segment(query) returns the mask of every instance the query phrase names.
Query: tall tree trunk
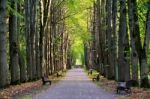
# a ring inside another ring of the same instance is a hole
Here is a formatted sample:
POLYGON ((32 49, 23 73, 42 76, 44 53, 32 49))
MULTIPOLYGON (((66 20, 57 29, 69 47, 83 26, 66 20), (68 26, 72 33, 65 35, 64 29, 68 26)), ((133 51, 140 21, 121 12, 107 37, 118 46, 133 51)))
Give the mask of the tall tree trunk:
POLYGON ((36 75, 37 74, 36 69, 36 58, 35 53, 36 55, 35 50, 35 43, 36 29, 36 12, 37 4, 37 0, 32 1, 34 0, 30 0, 31 7, 30 10, 30 14, 32 14, 28 17, 30 17, 30 23, 31 21, 30 28, 30 39, 31 43, 30 41, 31 48, 31 52, 29 53, 32 53, 31 59, 32 63, 32 78, 33 80, 37 78, 36 75))
POLYGON ((100 23, 101 27, 100 40, 101 52, 101 56, 100 54, 101 59, 100 57, 102 63, 101 63, 100 67, 101 65, 101 74, 104 76, 106 76, 105 68, 104 64, 105 64, 106 57, 105 59, 105 34, 106 36, 105 29, 105 25, 106 21, 105 18, 106 20, 105 15, 105 0, 102 0, 101 3, 101 23, 100 21, 101 25, 100 23))
MULTIPOLYGON (((18 58, 18 35, 17 31, 18 33, 17 28, 17 16, 13 14, 13 12, 10 13, 9 22, 9 40, 10 44, 9 42, 10 46, 10 61, 9 66, 10 64, 11 78, 11 84, 15 84, 19 83, 20 77, 19 63, 18 58)), ((12 0, 11 3, 11 7, 15 10, 17 11, 17 4, 16 0, 12 0)))
POLYGON ((119 0, 113 0, 112 7, 112 25, 113 23, 112 30, 112 35, 113 33, 112 42, 112 54, 113 58, 111 59, 115 62, 113 62, 113 66, 115 70, 114 69, 115 73, 115 77, 116 81, 118 78, 117 74, 118 76, 117 71, 117 11, 118 7, 117 9, 118 3, 117 1, 119 0))
POLYGON ((93 2, 93 17, 92 22, 93 20, 92 27, 92 44, 91 42, 92 46, 92 51, 91 49, 92 53, 91 51, 92 55, 92 65, 94 69, 98 69, 96 67, 96 60, 95 62, 96 58, 96 2, 93 2))
MULTIPOLYGON (((44 45, 45 31, 47 23, 49 13, 48 13, 50 9, 51 3, 52 0, 48 0, 44 1, 41 0, 40 3, 40 31, 39 36, 40 34, 39 38, 40 36, 39 40, 39 44, 40 58, 40 68, 43 68, 45 66, 44 61, 44 47, 45 49, 44 45)), ((43 76, 43 73, 42 74, 43 76)))
MULTIPOLYGON (((146 25, 145 38, 144 44, 146 55, 150 54, 148 53, 149 51, 150 38, 150 7, 149 5, 147 16, 146 25)), ((149 0, 148 4, 150 5, 150 2, 149 0)))
MULTIPOLYGON (((150 36, 150 6, 147 13, 146 28, 144 41, 144 45, 142 50, 140 50, 140 66, 141 64, 140 68, 141 72, 140 70, 141 83, 141 87, 147 87, 145 88, 150 87, 148 77, 148 66, 147 59, 148 51, 150 36)), ((148 2, 149 3, 150 5, 150 2, 148 2)))
POLYGON ((31 31, 30 28, 31 30, 30 26, 31 22, 30 21, 30 15, 31 17, 30 8, 31 10, 30 0, 25 0, 25 31, 26 45, 26 54, 27 68, 28 80, 32 80, 33 76, 32 75, 32 60, 31 47, 31 43, 30 39, 31 41, 30 34, 31 34, 30 31, 31 31))
POLYGON ((20 73, 20 82, 23 83, 21 82, 26 82, 27 80, 27 75, 26 70, 25 59, 21 52, 20 53, 20 49, 19 48, 18 55, 19 59, 20 73))
POLYGON ((7 76, 8 69, 7 64, 7 60, 6 45, 6 34, 7 36, 6 31, 6 4, 7 0, 0 0, 0 88, 1 88, 7 85, 7 80, 8 74, 7 76))
MULTIPOLYGON (((36 55, 35 53, 36 60, 36 64, 35 62, 37 74, 37 79, 40 79, 42 75, 42 70, 40 66, 40 54, 39 47, 40 49, 39 44, 39 33, 40 32, 36 31, 35 38, 35 51, 36 55)), ((40 8, 41 7, 37 8, 37 12, 36 17, 37 19, 35 19, 39 21, 37 23, 39 24, 40 22, 38 19, 40 19, 40 15, 39 17, 40 12, 40 8)), ((36 27, 38 31, 38 28, 40 28, 40 26, 39 25, 36 27)), ((39 0, 37 1, 39 4, 39 0)))
POLYGON ((118 42, 119 41, 118 56, 118 63, 119 81, 128 81, 130 78, 130 70, 128 62, 129 45, 128 40, 127 28, 127 24, 126 20, 127 22, 126 13, 126 0, 120 0, 120 17, 119 32, 119 38, 118 42))
POLYGON ((137 6, 135 4, 136 0, 132 1, 133 0, 128 0, 128 4, 129 16, 128 14, 129 18, 129 22, 130 32, 131 46, 131 58, 132 72, 132 79, 137 81, 138 83, 138 64, 139 62, 138 57, 138 53, 136 49, 136 36, 134 35, 140 35, 138 34, 137 34, 137 30, 138 32, 139 31, 139 27, 138 27, 138 31, 137 29, 137 28, 135 28, 137 21, 138 23, 137 16, 137 12, 136 8, 137 6))
MULTIPOLYGON (((133 50, 135 49, 131 50, 134 51, 133 54, 134 58, 136 55, 136 53, 135 52, 137 51, 139 59, 140 69, 140 75, 141 83, 141 87, 149 87, 148 74, 148 67, 147 60, 146 49, 144 48, 147 48, 147 44, 145 42, 148 42, 146 41, 147 35, 145 34, 144 45, 143 43, 144 47, 142 49, 142 45, 140 35, 140 31, 138 17, 137 8, 137 4, 136 0, 135 0, 131 2, 132 4, 128 6, 133 6, 133 9, 128 10, 130 11, 134 11, 132 12, 133 16, 131 16, 128 17, 131 19, 133 17, 133 21, 132 19, 130 23, 131 26, 132 24, 131 28, 129 29, 133 31, 131 32, 132 33, 131 35, 132 37, 130 38, 134 40, 132 41, 134 42, 130 43, 134 45, 135 42, 135 45, 136 51, 133 50), (133 30, 132 29, 132 27, 133 25, 133 30)), ((132 69, 134 70, 137 68, 132 69)), ((146 33, 148 32, 144 32, 146 33)), ((130 4, 130 1, 129 2, 130 4)), ((131 12, 130 13, 131 15, 131 12)))
POLYGON ((106 22, 107 30, 106 31, 107 39, 106 44, 107 42, 107 47, 108 51, 107 49, 108 57, 108 68, 107 68, 109 73, 108 78, 109 79, 114 79, 114 64, 113 57, 114 57, 112 53, 112 37, 113 33, 112 35, 112 29, 111 25, 112 21, 111 23, 112 17, 112 12, 111 14, 112 8, 111 4, 112 6, 112 2, 109 0, 105 0, 107 1, 106 4, 106 12, 107 12, 106 16, 107 14, 106 19, 107 21, 106 22))
MULTIPOLYGON (((21 18, 18 17, 18 22, 17 20, 18 24, 17 23, 18 27, 18 58, 19 62, 20 74, 20 82, 23 83, 21 82, 26 82, 27 80, 27 75, 26 70, 25 59, 22 53, 21 48, 19 45, 20 45, 19 39, 20 41, 19 35, 22 35, 21 29, 20 26, 21 28, 20 22, 21 24, 21 18)), ((23 9, 20 8, 22 7, 20 3, 18 3, 17 9, 18 7, 18 11, 20 14, 23 9)))

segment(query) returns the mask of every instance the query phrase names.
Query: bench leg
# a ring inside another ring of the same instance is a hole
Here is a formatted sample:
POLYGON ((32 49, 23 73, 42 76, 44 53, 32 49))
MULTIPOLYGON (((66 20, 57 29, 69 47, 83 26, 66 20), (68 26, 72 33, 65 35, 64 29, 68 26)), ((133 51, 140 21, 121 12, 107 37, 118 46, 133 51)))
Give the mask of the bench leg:
POLYGON ((43 82, 43 85, 45 85, 45 82, 43 82))
POLYGON ((131 89, 127 89, 126 92, 127 93, 131 93, 131 89))
POLYGON ((95 81, 97 79, 93 78, 92 81, 95 81))
POLYGON ((117 89, 116 91, 118 95, 120 93, 121 92, 117 89))

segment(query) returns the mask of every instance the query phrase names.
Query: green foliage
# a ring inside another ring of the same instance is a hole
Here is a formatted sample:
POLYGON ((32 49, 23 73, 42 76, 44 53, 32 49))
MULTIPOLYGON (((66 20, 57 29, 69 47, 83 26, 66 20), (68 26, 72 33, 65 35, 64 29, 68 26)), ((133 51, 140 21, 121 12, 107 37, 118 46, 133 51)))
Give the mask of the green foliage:
MULTIPOLYGON (((8 15, 11 14, 23 19, 24 18, 22 14, 17 11, 15 10, 17 9, 13 9, 11 6, 11 1, 9 0, 7 2, 7 11, 8 15)), ((24 0, 17 0, 15 1, 19 4, 16 5, 22 5, 24 2, 24 0)))
POLYGON ((71 40, 71 47, 70 52, 78 64, 81 63, 83 63, 84 49, 84 43, 89 41, 91 38, 91 36, 87 29, 87 20, 88 22, 87 18, 89 17, 88 11, 87 9, 92 6, 92 2, 94 1, 91 0, 67 0, 67 6, 68 8, 67 15, 71 15, 74 14, 74 15, 70 17, 66 20, 67 28, 68 33, 69 31, 69 36, 71 40))
POLYGON ((23 96, 22 99, 31 99, 31 97, 29 96, 23 96))
POLYGON ((142 1, 144 0, 138 0, 137 4, 138 6, 137 11, 138 9, 139 21, 140 25, 139 23, 140 29, 140 30, 142 41, 142 45, 144 41, 144 35, 146 27, 146 16, 148 8, 149 5, 147 4, 147 0, 142 1))
MULTIPOLYGON (((150 2, 149 0, 138 0, 137 4, 138 6, 138 10, 137 8, 139 17, 139 21, 140 25, 139 23, 140 27, 140 31, 141 35, 140 33, 142 40, 141 38, 142 41, 142 45, 144 41, 144 36, 145 38, 144 34, 146 29, 146 20, 147 12, 150 6, 148 2, 150 2)), ((148 59, 149 69, 150 67, 150 52, 148 55, 148 59)), ((150 47, 149 46, 149 48, 150 48, 150 47)))

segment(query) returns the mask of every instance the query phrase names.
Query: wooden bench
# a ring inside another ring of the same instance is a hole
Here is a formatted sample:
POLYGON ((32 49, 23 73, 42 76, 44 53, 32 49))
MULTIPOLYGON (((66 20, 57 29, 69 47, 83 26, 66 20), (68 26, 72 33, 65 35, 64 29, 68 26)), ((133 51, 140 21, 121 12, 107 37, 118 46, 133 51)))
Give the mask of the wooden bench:
POLYGON ((100 79, 100 74, 97 74, 96 77, 92 78, 93 81, 99 81, 100 79))
POLYGON ((88 71, 88 75, 92 75, 93 71, 93 69, 91 69, 88 71))
POLYGON ((131 93, 131 87, 128 82, 118 82, 117 90, 117 94, 118 94, 122 91, 125 91, 127 93, 131 93))
POLYGON ((60 77, 62 77, 62 73, 61 75, 58 71, 56 74, 57 78, 60 77))
POLYGON ((49 76, 44 76, 43 75, 42 80, 44 86, 47 82, 48 83, 51 85, 51 82, 48 77, 49 76))
POLYGON ((117 91, 117 93, 121 93, 119 92, 124 91, 127 93, 131 93, 131 87, 133 87, 138 86, 138 82, 135 80, 130 80, 126 82, 118 82, 117 91))

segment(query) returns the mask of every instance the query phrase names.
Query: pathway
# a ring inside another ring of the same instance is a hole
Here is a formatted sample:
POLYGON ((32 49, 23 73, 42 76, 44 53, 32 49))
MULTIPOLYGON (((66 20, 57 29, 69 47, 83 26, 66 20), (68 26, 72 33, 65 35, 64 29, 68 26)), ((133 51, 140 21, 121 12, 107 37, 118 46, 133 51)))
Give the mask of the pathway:
POLYGON ((69 70, 66 76, 63 80, 56 84, 56 86, 52 87, 51 87, 47 90, 43 92, 32 97, 34 99, 115 99, 115 95, 107 92, 102 89, 95 84, 91 81, 90 80, 84 72, 83 69, 71 69, 73 70, 69 70))

